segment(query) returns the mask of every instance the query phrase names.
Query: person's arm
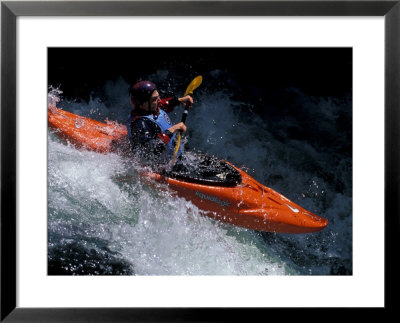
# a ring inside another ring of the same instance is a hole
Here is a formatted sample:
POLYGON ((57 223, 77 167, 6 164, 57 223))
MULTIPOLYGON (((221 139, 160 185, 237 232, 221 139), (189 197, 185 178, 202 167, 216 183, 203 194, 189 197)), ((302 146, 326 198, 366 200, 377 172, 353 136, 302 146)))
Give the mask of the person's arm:
POLYGON ((142 154, 147 154, 145 153, 156 155, 160 154, 165 148, 165 145, 169 142, 169 136, 165 135, 168 139, 167 143, 165 141, 166 138, 161 138, 162 135, 159 127, 155 124, 149 120, 145 118, 138 118, 137 120, 133 121, 131 125, 132 139, 135 146, 140 150, 142 154))
POLYGON ((139 118, 132 122, 131 127, 132 135, 134 144, 141 150, 145 153, 150 153, 155 155, 159 155, 165 148, 176 131, 181 130, 182 132, 186 132, 186 126, 181 122, 172 126, 167 130, 165 132, 161 132, 161 129, 155 124, 149 120, 145 118, 139 118))
POLYGON ((180 130, 181 131, 184 133, 185 133, 187 129, 185 124, 182 122, 179 123, 174 125, 167 130, 170 134, 171 132, 171 138, 172 136, 175 132, 180 130))
POLYGON ((160 106, 161 110, 162 109, 168 113, 173 111, 176 106, 180 104, 180 102, 178 98, 174 97, 168 97, 170 98, 165 98, 161 99, 160 106))
POLYGON ((138 118, 132 122, 130 126, 131 126, 132 140, 137 144, 143 145, 149 141, 154 139, 154 134, 150 123, 144 118, 138 118))
POLYGON ((180 104, 183 105, 187 105, 190 107, 192 106, 193 102, 193 100, 191 96, 188 95, 180 98, 173 97, 161 99, 160 106, 160 108, 167 112, 168 113, 173 111, 176 106, 180 104))

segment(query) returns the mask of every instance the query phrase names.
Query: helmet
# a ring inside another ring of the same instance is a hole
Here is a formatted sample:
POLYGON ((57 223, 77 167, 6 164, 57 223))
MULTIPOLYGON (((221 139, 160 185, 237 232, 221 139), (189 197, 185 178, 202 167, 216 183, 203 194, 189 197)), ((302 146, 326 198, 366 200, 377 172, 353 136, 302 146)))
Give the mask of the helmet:
POLYGON ((132 86, 129 92, 130 94, 131 99, 135 106, 141 105, 145 102, 149 101, 151 96, 153 92, 157 89, 155 84, 153 82, 149 81, 140 81, 132 86))

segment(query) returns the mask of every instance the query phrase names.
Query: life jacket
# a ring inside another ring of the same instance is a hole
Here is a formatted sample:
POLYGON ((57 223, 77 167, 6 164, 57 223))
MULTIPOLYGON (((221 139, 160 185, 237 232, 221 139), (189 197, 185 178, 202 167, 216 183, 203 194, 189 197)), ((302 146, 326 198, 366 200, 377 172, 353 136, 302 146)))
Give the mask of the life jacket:
MULTIPOLYGON (((131 122, 139 118, 146 118, 150 120, 159 126, 163 134, 165 132, 173 125, 168 115, 164 110, 161 109, 159 114, 156 119, 153 114, 144 116, 137 116, 132 118, 132 115, 129 115, 127 125, 128 135, 131 142, 133 142, 133 138, 131 130, 131 122)), ((172 159, 174 153, 175 147, 175 141, 177 133, 175 133, 169 140, 169 141, 166 145, 166 151, 168 155, 169 159, 172 159)), ((180 145, 177 155, 178 158, 182 153, 182 145, 180 145)))

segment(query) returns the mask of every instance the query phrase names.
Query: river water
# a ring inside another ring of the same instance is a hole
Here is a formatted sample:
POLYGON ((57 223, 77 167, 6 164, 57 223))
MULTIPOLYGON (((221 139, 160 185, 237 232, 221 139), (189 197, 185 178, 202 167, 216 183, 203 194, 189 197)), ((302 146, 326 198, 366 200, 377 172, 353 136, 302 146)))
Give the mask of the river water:
MULTIPOLYGON (((321 232, 297 235, 258 232, 221 223, 203 215, 190 201, 171 196, 168 191, 145 185, 134 173, 141 167, 134 162, 116 154, 101 154, 78 149, 62 141, 49 130, 48 135, 48 261, 49 275, 78 275, 352 275, 352 105, 351 88, 342 91, 343 84, 331 93, 320 86, 303 86, 299 83, 282 82, 284 74, 290 79, 290 73, 270 73, 266 83, 261 76, 251 79, 245 79, 243 69, 235 73, 234 65, 221 64, 221 69, 209 56, 196 66, 176 68, 176 61, 162 62, 140 76, 158 83, 162 97, 174 93, 181 96, 186 87, 188 70, 195 76, 202 73, 204 82, 194 95, 195 104, 187 119, 188 132, 184 136, 185 150, 197 150, 218 156, 246 170, 252 177, 314 213, 328 219, 329 225, 321 232), (276 83, 272 82, 273 75, 278 75, 276 83)), ((103 121, 107 118, 124 124, 130 109, 127 91, 131 82, 127 76, 106 74, 98 83, 91 78, 85 85, 86 92, 71 83, 71 77, 53 77, 49 71, 49 98, 61 108, 84 116, 103 121)), ((49 62, 50 71, 60 71, 64 61, 54 52, 49 62)), ((180 121, 182 109, 178 107, 169 115, 174 122, 180 121)), ((343 63, 347 68, 351 52, 347 51, 343 63)), ((79 76, 87 72, 79 69, 79 76)))

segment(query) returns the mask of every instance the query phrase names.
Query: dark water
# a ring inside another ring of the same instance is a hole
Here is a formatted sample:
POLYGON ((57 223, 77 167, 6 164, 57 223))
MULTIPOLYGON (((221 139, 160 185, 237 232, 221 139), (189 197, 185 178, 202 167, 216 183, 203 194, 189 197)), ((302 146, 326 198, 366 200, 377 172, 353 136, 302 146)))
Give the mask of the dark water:
MULTIPOLYGON (((128 85, 140 79, 150 79, 157 83, 162 95, 181 95, 192 78, 200 74, 205 81, 195 93, 195 104, 187 119, 186 147, 214 154, 246 169, 251 176, 309 210, 329 220, 329 226, 319 233, 296 235, 264 233, 232 227, 207 218, 189 202, 171 197, 168 192, 146 186, 130 172, 138 166, 115 155, 104 155, 78 150, 61 142, 49 131, 49 199, 48 246, 49 274, 175 275, 179 274, 256 275, 352 275, 352 53, 351 49, 152 49, 49 49, 49 85, 60 89, 58 107, 99 120, 109 119, 124 123, 129 110, 128 85)), ((169 116, 178 122, 182 111, 178 108, 169 116)))

